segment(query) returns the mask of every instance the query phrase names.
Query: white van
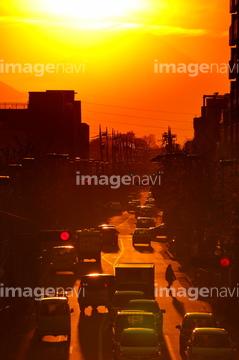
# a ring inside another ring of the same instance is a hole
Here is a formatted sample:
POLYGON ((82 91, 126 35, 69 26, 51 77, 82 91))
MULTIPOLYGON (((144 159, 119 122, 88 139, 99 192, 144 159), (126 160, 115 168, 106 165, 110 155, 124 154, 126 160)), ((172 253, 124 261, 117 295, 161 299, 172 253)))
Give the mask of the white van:
POLYGON ((37 333, 40 340, 41 340, 43 336, 51 335, 54 336, 64 335, 68 337, 68 341, 70 342, 71 334, 71 320, 70 315, 73 311, 73 309, 70 309, 69 303, 67 297, 48 297, 41 299, 39 303, 39 307, 37 317, 38 326, 37 333))

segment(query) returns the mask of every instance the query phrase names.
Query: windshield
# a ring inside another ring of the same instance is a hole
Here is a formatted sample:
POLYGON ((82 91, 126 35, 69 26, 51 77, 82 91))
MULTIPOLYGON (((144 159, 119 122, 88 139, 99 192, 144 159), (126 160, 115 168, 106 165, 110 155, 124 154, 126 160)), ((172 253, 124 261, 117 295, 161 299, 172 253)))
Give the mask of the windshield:
POLYGON ((149 233, 149 231, 147 230, 135 230, 135 234, 140 235, 148 235, 149 233))
POLYGON ((129 309, 139 310, 143 310, 148 312, 157 313, 159 312, 159 307, 157 302, 152 302, 147 303, 141 302, 131 302, 133 303, 129 303, 129 309))
POLYGON ((66 315, 68 311, 68 306, 66 303, 62 304, 58 303, 57 304, 51 303, 49 304, 44 304, 42 305, 40 314, 44 316, 55 316, 66 315))
POLYGON ((55 248, 53 252, 54 256, 74 256, 75 254, 75 253, 74 249, 70 248, 71 249, 67 248, 55 248))
POLYGON ((121 342, 121 346, 128 347, 157 347, 158 345, 157 339, 155 334, 150 333, 150 334, 142 332, 143 333, 129 333, 123 334, 121 342))
POLYGON ((228 336, 225 334, 196 334, 193 343, 193 345, 197 347, 216 348, 226 348, 231 347, 231 345, 228 336))
POLYGON ((150 328, 154 329, 155 322, 154 321, 154 316, 139 314, 132 314, 126 315, 125 314, 117 316, 115 326, 116 324, 116 327, 126 328, 131 327, 137 327, 150 328))
POLYGON ((205 327, 216 327, 216 323, 214 319, 215 318, 210 317, 204 318, 197 317, 199 318, 193 318, 189 317, 191 318, 186 318, 183 323, 183 327, 187 329, 191 329, 205 327))

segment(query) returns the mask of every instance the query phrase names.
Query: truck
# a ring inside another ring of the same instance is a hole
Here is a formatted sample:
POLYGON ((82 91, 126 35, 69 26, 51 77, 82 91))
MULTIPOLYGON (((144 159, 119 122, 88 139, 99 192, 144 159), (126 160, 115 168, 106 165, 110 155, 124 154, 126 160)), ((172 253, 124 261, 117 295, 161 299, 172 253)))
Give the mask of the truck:
POLYGON ((115 265, 115 269, 116 285, 117 290, 130 290, 143 291, 145 295, 145 298, 150 299, 155 299, 154 279, 155 269, 155 264, 151 263, 120 263, 115 265))
POLYGON ((85 259, 90 260, 95 259, 96 262, 99 263, 101 262, 101 244, 100 231, 92 229, 85 229, 83 230, 76 230, 76 239, 75 244, 77 251, 78 258, 79 262, 84 262, 85 259))

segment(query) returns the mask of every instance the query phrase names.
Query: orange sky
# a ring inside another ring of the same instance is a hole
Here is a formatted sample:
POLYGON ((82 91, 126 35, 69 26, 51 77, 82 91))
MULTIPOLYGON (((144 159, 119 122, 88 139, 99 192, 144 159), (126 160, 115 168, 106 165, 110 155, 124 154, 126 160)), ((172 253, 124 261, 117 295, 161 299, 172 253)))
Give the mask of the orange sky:
MULTIPOLYGON (((101 0, 56 0, 2 0, 0 4, 0 30, 1 36, 0 81, 22 92, 35 91, 44 91, 48 89, 74 89, 77 93, 77 98, 83 102, 83 121, 91 125, 91 136, 96 135, 99 123, 122 132, 133 130, 139 136, 155 133, 158 140, 170 124, 174 133, 177 133, 180 143, 192 137, 192 118, 199 113, 203 94, 224 93, 229 91, 229 82, 227 73, 202 73, 197 76, 190 76, 184 73, 154 73, 154 62, 156 58, 159 63, 189 64, 193 63, 222 64, 229 60, 228 29, 230 21, 229 0, 129 0, 125 1, 101 0), (2 71, 4 65, 9 63, 34 65, 39 64, 37 77, 35 72, 15 73, 2 71), (41 66, 60 64, 59 73, 40 72, 41 66), (77 71, 71 72, 69 63, 76 67, 77 71)), ((0 101, 18 101, 16 94, 7 94, 0 91, 0 101)))

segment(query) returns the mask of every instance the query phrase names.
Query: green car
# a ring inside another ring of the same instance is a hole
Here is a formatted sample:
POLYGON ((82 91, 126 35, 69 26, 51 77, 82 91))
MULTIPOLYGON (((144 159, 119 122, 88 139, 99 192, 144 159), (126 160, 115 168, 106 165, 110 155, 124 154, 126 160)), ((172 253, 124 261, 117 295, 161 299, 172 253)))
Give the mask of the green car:
POLYGON ((156 300, 146 299, 133 299, 135 300, 130 300, 126 309, 129 310, 139 310, 153 313, 154 315, 156 327, 156 331, 161 342, 162 340, 163 342, 163 314, 167 311, 163 309, 160 309, 157 301, 156 300))
POLYGON ((235 346, 231 341, 227 332, 225 329, 213 328, 197 328, 193 330, 193 331, 189 341, 187 344, 187 354, 188 360, 202 359, 231 360, 235 359, 235 346))
POLYGON ((184 317, 181 325, 177 325, 176 328, 180 329, 179 343, 179 347, 180 353, 186 351, 187 345, 187 343, 192 333, 192 332, 195 328, 208 327, 217 327, 217 325, 216 321, 214 317, 211 313, 201 312, 193 312, 191 313, 186 313, 184 317))

